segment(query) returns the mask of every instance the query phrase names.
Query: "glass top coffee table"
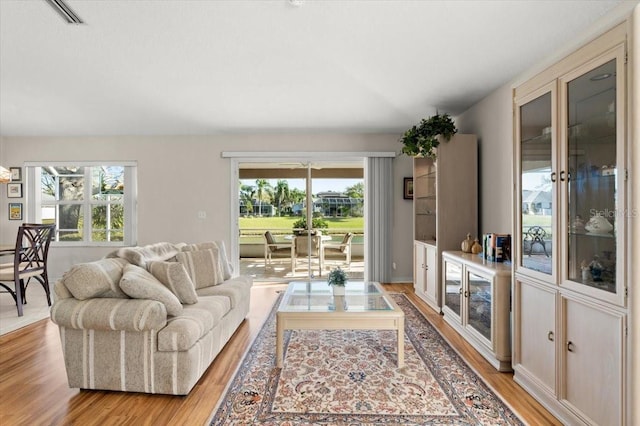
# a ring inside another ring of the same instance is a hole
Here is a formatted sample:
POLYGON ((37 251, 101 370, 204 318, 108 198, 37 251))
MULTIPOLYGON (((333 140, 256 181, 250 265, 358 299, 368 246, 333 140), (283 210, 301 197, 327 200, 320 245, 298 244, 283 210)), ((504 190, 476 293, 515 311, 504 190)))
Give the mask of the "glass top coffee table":
POLYGON ((348 281, 346 286, 344 296, 333 296, 331 287, 324 281, 298 281, 290 283, 276 313, 276 364, 278 368, 282 368, 283 362, 284 331, 290 329, 316 329, 397 330, 398 368, 404 367, 404 313, 377 282, 348 281))

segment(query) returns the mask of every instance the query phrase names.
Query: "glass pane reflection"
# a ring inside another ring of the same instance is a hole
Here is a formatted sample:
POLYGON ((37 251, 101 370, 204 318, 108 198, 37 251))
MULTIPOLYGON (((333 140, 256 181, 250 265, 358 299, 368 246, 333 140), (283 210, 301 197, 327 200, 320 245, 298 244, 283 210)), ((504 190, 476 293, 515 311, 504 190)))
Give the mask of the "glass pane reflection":
POLYGON ((568 105, 568 163, 570 174, 568 186, 568 272, 569 280, 616 293, 616 214, 617 188, 616 139, 616 61, 612 60, 567 83, 568 105))
POLYGON ((552 274, 554 252, 552 252, 553 242, 552 222, 553 200, 552 171, 552 99, 550 91, 520 107, 521 179, 521 229, 522 241, 521 260, 522 267, 548 274, 552 274))

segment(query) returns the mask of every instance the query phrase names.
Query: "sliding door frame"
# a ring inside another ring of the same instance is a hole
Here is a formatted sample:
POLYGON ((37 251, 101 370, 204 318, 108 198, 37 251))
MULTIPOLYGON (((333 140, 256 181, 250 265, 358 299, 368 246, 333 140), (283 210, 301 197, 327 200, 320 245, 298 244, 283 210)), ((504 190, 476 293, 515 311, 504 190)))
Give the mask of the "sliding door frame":
MULTIPOLYGON (((221 153, 222 158, 229 158, 231 162, 230 167, 230 197, 229 201, 230 211, 230 245, 229 250, 235 271, 239 271, 239 217, 238 213, 240 208, 238 195, 239 191, 239 164, 249 162, 299 162, 304 164, 327 161, 363 161, 363 168, 368 157, 396 157, 396 152, 370 152, 366 151, 360 152, 254 152, 234 151, 221 153)), ((365 209, 365 230, 368 216, 367 208, 365 209)), ((365 190, 368 184, 365 172, 365 190)), ((367 279, 365 266, 365 281, 367 279)), ((368 248, 365 246, 365 254, 368 248)), ((365 265, 367 260, 365 255, 365 265)))

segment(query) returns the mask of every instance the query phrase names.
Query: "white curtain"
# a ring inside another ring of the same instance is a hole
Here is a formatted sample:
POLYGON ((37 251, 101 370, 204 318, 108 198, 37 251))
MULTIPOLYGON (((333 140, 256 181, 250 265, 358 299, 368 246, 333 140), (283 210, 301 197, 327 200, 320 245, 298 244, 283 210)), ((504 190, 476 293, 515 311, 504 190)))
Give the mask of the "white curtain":
POLYGON ((365 201, 366 206, 365 241, 366 252, 365 281, 391 282, 391 265, 392 261, 391 250, 392 239, 391 234, 393 203, 393 158, 387 157, 368 157, 365 166, 365 186, 366 190, 365 201))

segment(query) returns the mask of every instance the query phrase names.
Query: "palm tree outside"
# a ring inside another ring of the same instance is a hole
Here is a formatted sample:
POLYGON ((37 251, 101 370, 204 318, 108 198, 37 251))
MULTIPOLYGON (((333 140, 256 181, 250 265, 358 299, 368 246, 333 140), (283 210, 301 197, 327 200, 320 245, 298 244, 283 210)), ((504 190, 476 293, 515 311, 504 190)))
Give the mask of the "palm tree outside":
POLYGON ((282 216, 283 208, 289 207, 290 209, 291 201, 291 195, 289 185, 287 180, 279 179, 276 184, 274 195, 278 214, 278 216, 282 216))
POLYGON ((262 201, 270 201, 273 196, 273 187, 267 179, 256 179, 256 189, 255 193, 258 203, 258 212, 259 216, 262 216, 262 201))

